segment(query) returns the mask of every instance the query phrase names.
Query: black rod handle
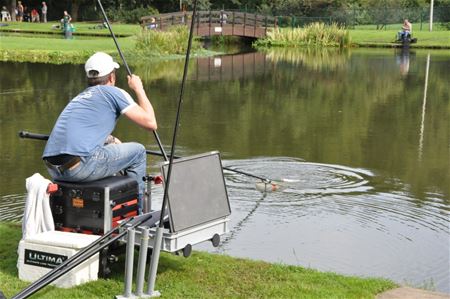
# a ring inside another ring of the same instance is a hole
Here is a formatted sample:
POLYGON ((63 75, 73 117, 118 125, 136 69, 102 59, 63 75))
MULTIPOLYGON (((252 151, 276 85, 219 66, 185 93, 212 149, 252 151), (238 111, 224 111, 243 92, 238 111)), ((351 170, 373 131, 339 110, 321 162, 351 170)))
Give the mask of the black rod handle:
POLYGON ((50 135, 43 134, 33 133, 26 131, 20 131, 19 133, 19 137, 21 138, 25 138, 41 140, 48 140, 49 136, 50 135))

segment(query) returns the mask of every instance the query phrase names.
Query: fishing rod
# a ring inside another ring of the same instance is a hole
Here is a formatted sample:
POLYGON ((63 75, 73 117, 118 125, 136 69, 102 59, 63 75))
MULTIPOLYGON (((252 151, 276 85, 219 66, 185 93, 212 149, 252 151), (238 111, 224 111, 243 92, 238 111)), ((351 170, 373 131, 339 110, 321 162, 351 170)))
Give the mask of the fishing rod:
MULTIPOLYGON (((263 192, 269 192, 278 190, 280 187, 280 182, 275 180, 253 174, 240 170, 239 170, 225 166, 222 166, 223 169, 236 173, 257 179, 262 181, 256 184, 256 190, 263 192)), ((49 135, 43 134, 33 133, 25 131, 19 131, 19 137, 40 140, 48 140, 49 135)), ((160 152, 151 150, 146 150, 146 154, 162 157, 164 157, 164 154, 160 152)), ((182 158, 182 156, 173 155, 175 156, 172 156, 176 159, 182 158)), ((171 158, 172 154, 169 153, 165 155, 171 158)))
POLYGON ((164 227, 164 220, 165 212, 168 200, 168 193, 171 181, 172 168, 173 164, 177 136, 181 115, 181 109, 183 101, 184 92, 186 80, 192 43, 196 12, 197 12, 197 4, 198 0, 195 0, 194 2, 188 41, 188 44, 185 59, 183 74, 181 84, 174 129, 172 138, 171 151, 167 174, 164 187, 164 192, 161 210, 159 225, 156 230, 154 248, 151 259, 149 272, 148 293, 151 296, 155 294, 154 290, 161 246, 164 227))
MULTIPOLYGON (((112 37, 116 47, 125 67, 129 76, 133 75, 126 61, 123 53, 117 41, 117 39, 112 29, 111 25, 104 9, 102 5, 101 0, 97 0, 98 3, 104 18, 110 33, 112 37)), ((163 156, 165 161, 168 161, 168 158, 158 134, 156 130, 154 130, 153 133, 156 140, 159 148, 163 156)))

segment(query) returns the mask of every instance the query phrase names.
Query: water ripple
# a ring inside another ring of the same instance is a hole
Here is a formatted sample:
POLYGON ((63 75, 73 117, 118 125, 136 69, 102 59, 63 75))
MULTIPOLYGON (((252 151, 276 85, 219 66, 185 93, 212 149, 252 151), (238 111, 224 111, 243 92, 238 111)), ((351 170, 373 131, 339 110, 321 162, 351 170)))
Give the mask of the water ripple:
MULTIPOLYGON (((399 180, 388 180, 382 181, 370 170, 337 165, 307 162, 297 159, 283 157, 279 158, 262 158, 243 160, 228 160, 223 163, 228 167, 265 177, 278 181, 281 186, 281 191, 270 192, 265 199, 260 212, 275 217, 284 217, 288 215, 299 217, 306 215, 324 215, 336 214, 352 217, 361 225, 373 227, 379 231, 388 232, 387 223, 393 221, 417 229, 421 227, 450 234, 448 222, 449 218, 449 210, 445 200, 440 199, 438 194, 430 193, 427 201, 419 201, 410 194, 407 187, 399 180)), ((226 172, 228 190, 236 190, 240 195, 233 201, 254 201, 259 200, 254 187, 255 179, 231 172, 226 172)), ((410 239, 408 235, 403 238, 410 239)))
POLYGON ((0 221, 21 221, 25 204, 26 194, 13 194, 0 197, 0 221))

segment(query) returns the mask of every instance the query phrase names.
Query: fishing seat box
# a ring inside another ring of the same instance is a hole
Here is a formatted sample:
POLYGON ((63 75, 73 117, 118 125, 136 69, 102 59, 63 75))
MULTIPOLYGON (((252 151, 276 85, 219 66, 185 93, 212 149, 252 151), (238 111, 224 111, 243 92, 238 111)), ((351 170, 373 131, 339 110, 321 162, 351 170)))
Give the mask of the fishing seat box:
MULTIPOLYGON (((32 282, 38 279, 57 266, 75 254, 81 249, 87 246, 99 238, 100 236, 57 231, 49 231, 43 233, 37 234, 20 241, 18 251, 19 258, 17 264, 20 279, 25 281, 32 282)), ((53 282, 52 285, 59 287, 67 288, 91 281, 97 280, 99 269, 99 254, 97 253, 64 275, 53 282)))
POLYGON ((127 176, 114 176, 95 181, 79 183, 57 181, 58 191, 54 193, 50 196, 50 204, 55 225, 56 230, 100 235, 105 233, 117 225, 117 221, 133 216, 138 215, 138 184, 136 180, 127 176))

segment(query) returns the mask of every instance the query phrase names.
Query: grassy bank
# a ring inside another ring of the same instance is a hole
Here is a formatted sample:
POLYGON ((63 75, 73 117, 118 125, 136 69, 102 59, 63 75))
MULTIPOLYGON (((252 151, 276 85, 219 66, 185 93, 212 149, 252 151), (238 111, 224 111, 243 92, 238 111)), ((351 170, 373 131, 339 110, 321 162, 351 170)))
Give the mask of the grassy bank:
MULTIPOLYGON (((88 35, 90 29, 84 29, 85 35, 74 35, 73 39, 64 39, 62 33, 58 30, 58 34, 51 34, 51 25, 26 23, 13 23, 9 27, 16 28, 17 32, 6 31, 0 27, 0 61, 39 62, 59 64, 66 63, 84 63, 89 56, 98 51, 109 53, 119 59, 114 42, 107 29, 94 30, 101 31, 103 35, 88 35), (33 29, 43 34, 29 34, 33 29)), ((175 58, 184 57, 186 49, 188 33, 187 28, 174 28, 168 32, 150 31, 143 32, 138 25, 129 25, 113 24, 114 30, 122 33, 127 37, 118 38, 118 42, 126 57, 128 62, 139 61, 154 58, 175 58)), ((210 56, 218 53, 202 49, 199 41, 193 41, 192 56, 210 56)), ((83 26, 93 26, 93 24, 83 24, 83 26)))
MULTIPOLYGON (((9 36, 0 36, 0 61, 7 61, 57 63, 83 63, 89 56, 97 51, 103 51, 114 55, 117 51, 112 38, 97 38, 86 40, 66 40, 62 38, 58 39, 49 37, 35 37, 35 38, 19 36, 9 36)), ((122 51, 127 52, 133 50, 135 41, 132 37, 118 38, 122 51)))
MULTIPOLYGON (((299 267, 281 265, 243 259, 237 259, 221 255, 194 252, 190 259, 168 254, 161 254, 156 285, 156 289, 162 292, 163 297, 170 298, 317 298, 373 298, 375 294, 386 290, 395 287, 395 283, 382 279, 366 279, 354 277, 347 277, 331 273, 324 273, 299 267)), ((16 266, 17 258, 17 248, 21 233, 20 224, 14 224, 0 223, 0 234, 2 238, 0 245, 0 288, 8 298, 15 294, 29 284, 19 280, 16 266)), ((47 287, 36 294, 36 298, 110 298, 123 292, 123 261, 115 264, 112 277, 108 279, 103 279, 70 289, 60 289, 53 287, 47 287)))
MULTIPOLYGON (((394 47, 400 45, 394 42, 398 30, 349 30, 352 43, 352 45, 362 47, 394 47)), ((427 31, 414 31, 412 36, 418 39, 418 43, 409 45, 412 48, 423 48, 450 49, 450 31, 435 31, 431 32, 427 31)))
MULTIPOLYGON (((11 32, 18 33, 22 32, 24 33, 29 32, 47 34, 57 34, 62 36, 62 33, 60 29, 52 29, 52 27, 62 25, 58 22, 40 23, 18 22, 8 22, 7 25, 9 26, 0 26, 0 32, 11 32)), ((75 28, 75 35, 86 35, 109 36, 109 30, 106 28, 102 28, 101 24, 100 22, 96 23, 77 22, 73 24, 75 28)), ((121 37, 125 37, 134 35, 141 31, 141 27, 136 24, 118 24, 114 23, 112 27, 116 36, 121 37)))
MULTIPOLYGON (((303 28, 278 28, 270 30, 266 38, 256 41, 255 46, 260 48, 275 47, 282 47, 286 48, 299 47, 398 47, 402 45, 394 41, 397 34, 398 30, 389 30, 355 29, 351 30, 342 28, 334 24, 330 25, 326 25, 322 23, 313 23, 303 28)), ((413 37, 417 38, 418 42, 409 46, 413 48, 444 49, 450 49, 450 31, 441 30, 432 32, 424 31, 417 31, 413 32, 413 37)))

